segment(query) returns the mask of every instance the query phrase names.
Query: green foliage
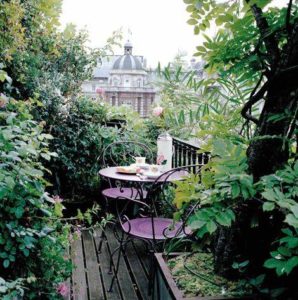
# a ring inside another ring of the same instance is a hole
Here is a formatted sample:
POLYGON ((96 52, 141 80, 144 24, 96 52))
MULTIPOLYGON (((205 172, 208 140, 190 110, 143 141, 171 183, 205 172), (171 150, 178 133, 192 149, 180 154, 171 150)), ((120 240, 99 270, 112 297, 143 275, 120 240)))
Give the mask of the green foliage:
POLYGON ((189 24, 194 26, 194 33, 203 35, 205 39, 202 45, 198 46, 196 55, 202 57, 207 63, 207 68, 211 71, 218 71, 222 73, 227 73, 241 74, 241 77, 250 80, 255 80, 259 73, 270 58, 264 55, 261 60, 257 52, 264 53, 264 45, 259 43, 260 34, 253 17, 251 7, 254 3, 264 10, 264 15, 269 22, 270 30, 267 34, 279 31, 280 37, 280 49, 283 45, 285 40, 284 28, 285 30, 285 23, 286 7, 279 9, 273 7, 272 0, 256 1, 240 1, 222 1, 194 0, 184 0, 187 5, 186 9, 190 15, 189 24), (208 33, 214 22, 218 27, 217 33, 212 38, 208 33))
MULTIPOLYGON (((43 128, 35 122, 30 114, 30 102, 26 102, 10 100, 0 112, 0 147, 1 159, 0 182, 0 263, 0 277, 15 282, 8 285, 15 286, 11 296, 15 295, 15 289, 20 290, 18 277, 24 279, 23 286, 30 291, 26 294, 25 299, 31 299, 39 293, 49 293, 49 299, 58 299, 59 297, 56 292, 56 285, 65 280, 71 273, 71 263, 64 257, 67 244, 68 228, 55 219, 55 202, 45 191, 47 184, 43 176, 49 171, 42 165, 41 160, 50 158, 57 155, 48 151, 48 140, 53 137, 42 132, 43 128)), ((11 291, 7 285, 0 290, 4 294, 11 291)))
MULTIPOLYGON (((100 183, 99 179, 98 172, 102 165, 102 160, 101 156, 104 148, 111 143, 116 141, 127 140, 145 141, 146 133, 143 123, 135 113, 129 112, 124 108, 112 108, 105 103, 84 98, 80 98, 71 103, 70 107, 64 114, 59 117, 59 122, 53 127, 51 132, 55 138, 51 141, 51 147, 58 155, 51 163, 49 167, 54 175, 52 181, 56 183, 55 188, 59 194, 63 194, 68 199, 97 197, 100 183), (120 128, 107 126, 109 119, 121 119, 125 121, 120 128)), ((146 144, 150 144, 150 140, 146 139, 146 144)))
MULTIPOLYGON (((250 80, 240 79, 234 76, 218 77, 212 78, 205 74, 206 78, 198 78, 194 71, 189 71, 181 67, 174 69, 169 66, 159 71, 160 77, 158 83, 160 90, 161 101, 160 105, 165 108, 161 117, 153 117, 151 120, 151 125, 155 124, 155 128, 162 128, 170 131, 173 135, 187 140, 194 137, 198 137, 204 140, 206 136, 213 135, 216 131, 211 129, 220 124, 218 127, 224 127, 221 137, 233 128, 234 135, 250 136, 253 126, 249 125, 243 127, 243 124, 239 109, 248 99, 252 89, 250 80)), ((254 114, 259 114, 255 110, 254 114)), ((215 130, 219 133, 219 130, 215 130)))
POLYGON ((261 189, 264 201, 263 206, 263 211, 270 211, 277 210, 284 215, 284 223, 288 226, 281 229, 282 237, 277 241, 279 245, 276 250, 270 253, 271 257, 264 263, 265 267, 276 270, 276 272, 279 276, 285 274, 290 274, 294 268, 298 268, 298 206, 297 202, 298 190, 298 162, 291 164, 271 175, 266 176, 262 178, 259 184, 259 189, 261 189))
POLYGON ((236 218, 235 210, 241 201, 246 201, 255 195, 255 191, 252 176, 247 174, 247 164, 244 144, 233 144, 231 141, 222 139, 213 139, 211 147, 212 158, 202 171, 200 177, 196 176, 190 178, 182 182, 177 182, 176 196, 174 202, 178 208, 184 209, 194 203, 199 203, 198 208, 189 219, 189 226, 196 231, 199 237, 204 237, 204 235, 214 233, 218 227, 223 226, 229 227, 236 218))

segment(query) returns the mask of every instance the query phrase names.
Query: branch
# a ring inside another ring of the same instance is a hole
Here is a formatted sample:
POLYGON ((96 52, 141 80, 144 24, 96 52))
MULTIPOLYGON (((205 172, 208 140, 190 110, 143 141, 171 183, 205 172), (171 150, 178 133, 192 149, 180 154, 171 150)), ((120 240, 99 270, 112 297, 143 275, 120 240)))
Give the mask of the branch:
POLYGON ((288 6, 286 18, 286 28, 289 35, 291 34, 291 27, 290 23, 291 13, 292 4, 292 0, 290 0, 288 6))
MULTIPOLYGON (((266 49, 270 58, 270 63, 272 72, 273 70, 274 72, 276 68, 280 58, 280 54, 277 41, 276 41, 274 33, 270 33, 270 29, 267 21, 263 14, 262 9, 260 8, 255 4, 254 3, 251 7, 254 16, 261 35, 261 39, 264 41, 266 49)), ((250 0, 246 0, 246 1, 249 5, 250 0)))
POLYGON ((254 122, 256 124, 258 124, 258 119, 254 117, 248 112, 252 107, 253 105, 262 99, 264 95, 268 88, 268 81, 264 84, 260 90, 256 93, 257 88, 258 88, 261 83, 263 78, 263 74, 262 74, 256 86, 252 92, 250 96, 250 97, 249 101, 245 103, 244 107, 242 109, 241 114, 244 119, 254 122))

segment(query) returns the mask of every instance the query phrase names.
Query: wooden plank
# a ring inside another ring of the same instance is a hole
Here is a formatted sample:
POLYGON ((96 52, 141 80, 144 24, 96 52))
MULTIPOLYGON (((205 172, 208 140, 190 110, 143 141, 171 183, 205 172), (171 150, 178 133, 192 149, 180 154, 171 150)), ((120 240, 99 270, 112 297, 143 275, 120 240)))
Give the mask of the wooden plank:
MULTIPOLYGON (((117 276, 119 284, 123 297, 124 300, 128 300, 138 299, 135 289, 135 286, 131 280, 130 274, 129 274, 125 260, 122 252, 120 258, 120 263, 118 272, 117 276)), ((108 241, 109 244, 112 250, 117 248, 119 244, 111 230, 107 230, 106 233, 108 241)), ((115 266, 117 261, 118 250, 117 253, 113 256, 113 260, 115 266)))
MULTIPOLYGON (((122 299, 119 291, 118 284, 116 281, 114 284, 112 293, 107 291, 110 285, 111 279, 112 279, 112 275, 108 274, 109 270, 110 256, 109 247, 108 243, 104 242, 102 246, 102 250, 100 254, 97 251, 97 254, 99 261, 101 269, 103 282, 104 283, 104 287, 106 298, 108 300, 117 300, 122 299)), ((99 229, 96 232, 95 244, 96 242, 96 250, 98 246, 99 245, 101 233, 99 229)))
POLYGON ((126 254, 130 268, 137 284, 137 287, 139 291, 141 296, 143 300, 149 299, 148 292, 148 278, 137 256, 134 248, 132 244, 133 243, 129 243, 126 248, 126 254))
POLYGON ((72 276, 73 288, 72 286, 73 292, 73 299, 76 300, 88 300, 87 285, 85 271, 84 259, 83 255, 82 242, 80 238, 77 239, 72 242, 71 253, 72 260, 75 266, 72 276))
POLYGON ((133 247, 136 253, 136 256, 139 260, 147 277, 149 277, 150 262, 150 258, 148 253, 143 242, 137 240, 133 242, 133 247))
POLYGON ((93 237, 91 232, 86 230, 82 232, 83 243, 84 247, 86 265, 88 285, 89 299, 90 300, 101 300, 105 299, 104 294, 103 287, 101 282, 100 271, 100 267, 96 253, 95 245, 94 245, 93 241, 93 237))

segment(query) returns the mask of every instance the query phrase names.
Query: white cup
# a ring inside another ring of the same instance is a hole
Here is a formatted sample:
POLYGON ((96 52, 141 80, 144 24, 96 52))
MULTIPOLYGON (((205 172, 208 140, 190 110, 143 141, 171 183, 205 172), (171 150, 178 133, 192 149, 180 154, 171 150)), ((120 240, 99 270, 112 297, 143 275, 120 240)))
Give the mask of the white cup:
POLYGON ((146 157, 135 157, 135 160, 136 164, 145 164, 146 160, 146 157))

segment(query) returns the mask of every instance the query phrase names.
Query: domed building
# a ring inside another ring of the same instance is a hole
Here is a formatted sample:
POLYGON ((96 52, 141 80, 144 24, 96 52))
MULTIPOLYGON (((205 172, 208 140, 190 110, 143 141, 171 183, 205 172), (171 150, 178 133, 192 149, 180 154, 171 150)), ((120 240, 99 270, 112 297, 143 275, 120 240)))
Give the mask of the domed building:
POLYGON ((120 56, 119 55, 111 56, 104 60, 100 66, 94 70, 94 76, 92 80, 84 82, 82 88, 84 93, 96 99, 97 95, 96 92, 100 92, 105 101, 114 106, 126 105, 130 106, 143 117, 147 117, 151 106, 155 99, 156 92, 152 84, 150 83, 148 71, 146 69, 146 60, 141 56, 137 56, 133 55, 133 47, 130 41, 127 41, 124 46, 124 54, 120 56))

